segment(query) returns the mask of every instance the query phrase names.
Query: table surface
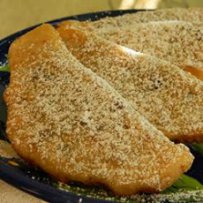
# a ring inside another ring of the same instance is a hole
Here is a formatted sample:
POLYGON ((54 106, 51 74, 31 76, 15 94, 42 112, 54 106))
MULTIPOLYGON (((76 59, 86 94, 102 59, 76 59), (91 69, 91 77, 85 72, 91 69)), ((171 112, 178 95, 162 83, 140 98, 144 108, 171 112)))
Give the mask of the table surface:
MULTIPOLYGON (((203 6, 203 1, 201 0, 150 0, 150 2, 154 1, 154 4, 147 4, 147 0, 99 0, 86 0, 86 3, 82 0, 42 0, 44 1, 36 0, 19 0, 15 1, 11 0, 0 0, 0 23, 1 27, 0 32, 0 39, 9 35, 17 31, 32 25, 42 22, 62 17, 91 12, 97 11, 117 9, 144 8, 155 8, 158 6, 159 8, 168 7, 188 7, 197 6, 195 7, 203 6)), ((15 188, 0 180, 0 202, 3 203, 13 203, 11 202, 20 203, 28 202, 31 203, 40 203, 45 202, 36 198, 15 188)), ((7 153, 2 145, 0 145, 0 154, 7 153)))

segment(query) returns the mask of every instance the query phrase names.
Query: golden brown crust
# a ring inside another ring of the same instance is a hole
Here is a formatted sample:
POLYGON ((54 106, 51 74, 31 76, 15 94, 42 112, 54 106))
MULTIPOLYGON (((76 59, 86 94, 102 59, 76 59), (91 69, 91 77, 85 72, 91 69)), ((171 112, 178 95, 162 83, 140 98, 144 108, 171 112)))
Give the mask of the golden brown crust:
POLYGON ((170 8, 166 9, 160 9, 148 11, 138 12, 115 17, 108 17, 100 19, 96 21, 91 22, 91 23, 95 28, 100 29, 104 29, 108 28, 109 29, 122 28, 126 26, 132 26, 130 27, 136 26, 137 23, 144 23, 154 21, 160 21, 175 20, 191 22, 202 22, 203 20, 203 9, 201 8, 170 8))
POLYGON ((121 27, 123 28, 101 30, 93 29, 96 33, 104 38, 137 51, 140 51, 146 54, 152 55, 172 63, 179 66, 187 66, 198 67, 203 70, 203 40, 202 36, 203 24, 202 22, 196 22, 192 23, 179 21, 156 21, 158 22, 141 23, 136 25, 132 27, 131 26, 121 27))
POLYGON ((190 66, 185 66, 181 67, 184 68, 182 69, 190 73, 196 77, 201 80, 203 80, 203 69, 201 68, 190 66))
MULTIPOLYGON (((203 141, 203 111, 202 107, 203 99, 202 92, 203 88, 203 84, 188 73, 184 73, 180 68, 171 64, 156 58, 134 52, 134 51, 117 45, 107 41, 86 30, 81 29, 79 22, 68 22, 66 25, 65 22, 57 29, 69 49, 77 59, 87 67, 89 67, 99 75, 105 79, 123 96, 133 103, 138 110, 140 112, 152 123, 167 136, 173 140, 186 142, 203 141)), ((196 70, 195 74, 201 75, 201 71, 196 70)))
MULTIPOLYGON (((89 31, 94 32, 104 38, 122 45, 128 46, 133 49, 139 51, 139 46, 136 47, 136 40, 133 40, 132 36, 133 30, 133 26, 131 31, 126 29, 130 26, 128 26, 111 28, 112 29, 106 29, 100 31, 100 28, 96 28, 94 27, 94 23, 88 22, 83 22, 75 21, 69 20, 71 21, 64 21, 58 25, 58 31, 62 33, 64 38, 66 37, 64 32, 66 32, 64 28, 67 27, 75 29, 77 28, 80 30, 89 31), (123 37, 123 40, 119 40, 122 39, 123 37)), ((194 65, 189 65, 186 63, 186 57, 181 63, 176 61, 177 60, 175 59, 180 60, 178 54, 177 56, 173 55, 173 58, 170 59, 170 54, 166 54, 168 55, 167 57, 163 56, 163 50, 160 50, 160 53, 153 52, 156 46, 154 46, 152 45, 150 49, 152 50, 148 50, 148 48, 140 48, 142 51, 147 53, 151 51, 154 53, 152 55, 159 57, 165 60, 169 59, 171 63, 176 64, 184 70, 191 73, 193 75, 199 79, 203 80, 203 69, 200 64, 202 63, 200 59, 199 61, 195 59, 189 62, 189 63, 194 65), (200 67, 197 66, 198 63, 200 67)), ((200 58, 200 53, 196 52, 195 56, 199 56, 199 60, 200 58)), ((179 23, 184 25, 187 22, 182 22, 180 21, 179 23)), ((141 27, 145 27, 148 25, 143 24, 143 26, 140 23, 141 27)), ((179 52, 183 52, 184 49, 180 49, 179 52)), ((188 47, 188 50, 190 53, 191 44, 189 49, 188 47)), ((139 28, 137 29, 140 30, 139 25, 135 25, 139 28)), ((172 52, 176 51, 174 50, 172 49, 172 52)), ((82 34, 80 37, 83 38, 82 34)), ((196 51, 191 51, 191 53, 194 52, 196 51)), ((159 29, 158 26, 157 29, 159 29)), ((193 58, 193 56, 190 57, 193 58)), ((163 24, 165 27, 164 23, 163 24)), ((69 40, 71 39, 70 37, 69 40)))
POLYGON ((18 39, 11 45, 9 52, 9 62, 11 66, 11 75, 12 79, 5 93, 5 100, 8 107, 7 134, 13 146, 20 156, 41 168, 59 180, 66 182, 71 181, 78 181, 88 184, 104 184, 118 195, 128 195, 140 192, 153 192, 162 190, 169 186, 184 172, 190 168, 193 158, 187 147, 181 144, 176 145, 168 140, 161 132, 156 129, 143 117, 105 81, 92 72, 81 65, 67 50, 54 28, 49 25, 42 25, 18 39))

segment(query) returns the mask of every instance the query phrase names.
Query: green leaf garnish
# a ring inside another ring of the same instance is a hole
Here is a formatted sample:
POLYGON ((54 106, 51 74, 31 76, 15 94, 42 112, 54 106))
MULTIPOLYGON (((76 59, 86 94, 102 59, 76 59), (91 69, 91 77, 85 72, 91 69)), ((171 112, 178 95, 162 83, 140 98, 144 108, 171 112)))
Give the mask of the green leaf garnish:
POLYGON ((3 72, 10 72, 9 66, 7 65, 5 66, 0 66, 0 71, 3 72))
POLYGON ((203 186, 200 182, 193 178, 187 175, 185 175, 183 174, 172 186, 162 192, 163 193, 167 193, 183 191, 202 190, 203 190, 203 186))
POLYGON ((197 144, 196 143, 191 145, 192 149, 198 152, 203 156, 203 143, 197 144))

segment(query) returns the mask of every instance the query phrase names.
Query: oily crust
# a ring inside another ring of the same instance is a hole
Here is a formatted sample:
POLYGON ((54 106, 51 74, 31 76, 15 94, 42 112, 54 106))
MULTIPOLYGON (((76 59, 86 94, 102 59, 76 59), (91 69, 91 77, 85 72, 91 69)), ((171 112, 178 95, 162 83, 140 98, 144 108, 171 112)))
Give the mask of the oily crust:
POLYGON ((11 81, 4 95, 5 100, 8 107, 7 133, 13 147, 21 157, 44 170, 57 179, 64 182, 78 181, 88 185, 103 184, 119 195, 128 195, 140 192, 158 192, 170 186, 181 174, 189 169, 194 159, 188 148, 181 144, 176 145, 170 141, 159 131, 155 128, 107 83, 92 72, 81 65, 67 50, 54 28, 50 25, 45 24, 24 35, 12 44, 9 51, 9 63, 11 67, 11 81))
MULTIPOLYGON (((174 53, 177 48, 171 49, 170 43, 166 40, 169 40, 165 37, 159 39, 159 44, 152 39, 150 40, 146 39, 146 43, 151 42, 153 48, 148 48, 151 46, 141 45, 145 43, 138 43, 139 39, 140 39, 140 35, 144 35, 151 32, 145 28, 151 26, 155 31, 157 25, 157 30, 163 31, 163 35, 168 36, 164 31, 164 27, 170 29, 174 32, 173 26, 180 24, 178 30, 181 26, 194 31, 189 31, 197 36, 201 35, 197 28, 202 27, 202 23, 192 23, 179 21, 167 21, 169 22, 162 21, 154 22, 153 26, 153 22, 142 24, 143 23, 137 24, 133 27, 127 25, 122 27, 113 27, 105 29, 105 26, 101 28, 94 26, 94 22, 88 22, 86 21, 82 22, 73 20, 66 21, 61 22, 58 26, 59 31, 64 38, 67 38, 65 32, 67 32, 65 28, 69 28, 69 35, 71 28, 85 31, 94 32, 95 34, 108 40, 130 48, 147 54, 152 55, 165 60, 169 60, 172 64, 176 64, 185 71, 193 75, 198 79, 203 80, 203 68, 201 51, 202 47, 201 38, 198 43, 195 37, 191 38, 191 34, 185 35, 190 37, 190 41, 193 41, 190 46, 187 47, 186 55, 187 59, 190 54, 193 61, 188 59, 187 61, 185 57, 181 62, 177 54, 170 57, 170 53, 166 54, 167 47, 162 54, 164 46, 160 48, 164 44, 169 47, 174 53), (145 34, 140 34, 136 37, 137 30, 139 30, 145 34), (160 29, 159 23, 163 25, 163 28, 160 29), (158 47, 156 52, 155 47, 158 47), (193 50, 190 51, 191 46, 193 50), (200 45, 195 45, 195 43, 200 45), (153 50, 153 54, 151 53, 153 50)), ((80 35, 80 40, 85 36, 80 35)), ((180 46, 181 42, 179 41, 177 46, 180 46)), ((179 51, 184 52, 181 48, 179 51)), ((176 33, 181 32, 180 30, 176 33)), ((71 39, 69 36, 69 40, 71 39)))
POLYGON ((191 68, 184 72, 178 67, 167 62, 154 57, 139 53, 121 46, 112 43, 96 35, 89 30, 83 22, 80 27, 80 22, 68 21, 59 25, 57 30, 68 48, 77 59, 87 67, 91 68, 95 72, 106 80, 124 97, 133 103, 139 112, 143 114, 147 119, 172 140, 180 142, 199 142, 203 141, 203 109, 202 105, 203 101, 203 97, 202 93, 203 87, 203 83, 187 72, 193 70, 193 74, 201 78, 201 73, 191 68), (160 85, 155 82, 159 81, 160 85))

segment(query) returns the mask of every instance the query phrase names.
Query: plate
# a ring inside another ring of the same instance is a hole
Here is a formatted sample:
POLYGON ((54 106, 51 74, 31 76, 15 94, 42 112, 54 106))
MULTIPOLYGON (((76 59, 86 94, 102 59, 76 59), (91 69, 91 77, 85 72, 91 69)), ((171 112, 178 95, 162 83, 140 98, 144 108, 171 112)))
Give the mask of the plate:
MULTIPOLYGON (((60 183, 54 180, 41 170, 30 166, 21 159, 0 157, 0 178, 12 185, 37 197, 49 202, 66 203, 90 203, 94 202, 98 203, 117 202, 163 202, 167 203, 172 202, 203 202, 203 190, 193 190, 193 187, 189 192, 184 191, 172 192, 161 194, 155 194, 151 195, 145 194, 136 195, 129 197, 116 197, 110 192, 100 187, 89 187, 76 183, 72 183, 68 185, 60 183)), ((122 15, 126 13, 131 13, 140 12, 141 10, 118 10, 114 11, 106 11, 62 18, 48 22, 54 25, 64 20, 72 19, 79 20, 96 20, 108 16, 115 16, 122 15)), ((2 139, 9 142, 5 133, 6 111, 6 106, 3 100, 2 96, 6 86, 9 82, 9 72, 0 72, 0 139, 2 139)), ((203 184, 203 159, 201 153, 194 149, 194 147, 189 146, 195 157, 195 160, 192 167, 188 173, 189 176, 194 178, 203 184)), ((7 63, 7 55, 10 44, 18 37, 37 26, 37 25, 18 32, 0 41, 0 66, 7 63)), ((189 182, 194 180, 189 178, 189 182)))

